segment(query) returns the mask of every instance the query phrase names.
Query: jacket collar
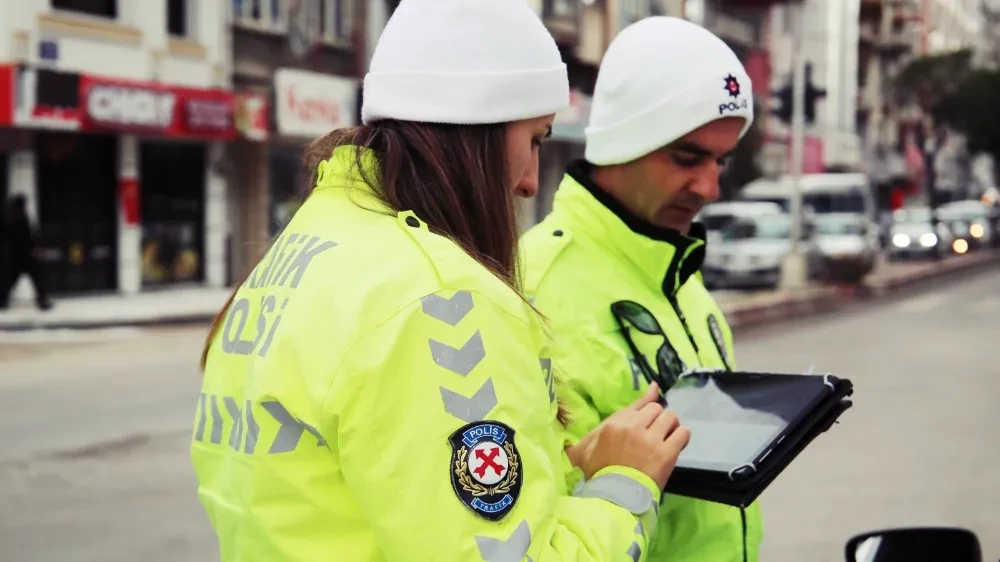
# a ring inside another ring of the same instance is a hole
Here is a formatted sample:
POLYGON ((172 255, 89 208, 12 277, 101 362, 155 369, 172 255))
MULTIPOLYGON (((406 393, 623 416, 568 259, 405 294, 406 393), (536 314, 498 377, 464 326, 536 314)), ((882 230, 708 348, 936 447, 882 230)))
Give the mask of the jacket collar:
POLYGON ((592 165, 579 159, 571 164, 555 196, 553 207, 571 217, 574 236, 584 236, 624 257, 646 282, 660 289, 667 297, 673 297, 677 291, 702 265, 705 253, 705 231, 703 225, 695 222, 688 236, 678 231, 655 226, 631 213, 593 180, 590 173, 592 165))
POLYGON ((318 164, 316 185, 312 192, 322 192, 349 197, 353 203, 367 209, 386 214, 396 214, 380 196, 375 187, 366 182, 358 166, 359 161, 368 178, 378 178, 378 163, 376 155, 371 149, 352 145, 343 145, 334 149, 330 157, 318 164))

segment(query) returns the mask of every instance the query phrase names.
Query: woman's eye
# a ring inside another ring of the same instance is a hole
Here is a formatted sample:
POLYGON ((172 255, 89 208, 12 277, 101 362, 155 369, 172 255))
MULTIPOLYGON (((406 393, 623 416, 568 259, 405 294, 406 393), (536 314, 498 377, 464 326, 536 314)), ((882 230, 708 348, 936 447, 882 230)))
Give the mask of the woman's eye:
POLYGON ((541 147, 544 141, 544 137, 536 137, 532 139, 532 146, 535 147, 541 147))

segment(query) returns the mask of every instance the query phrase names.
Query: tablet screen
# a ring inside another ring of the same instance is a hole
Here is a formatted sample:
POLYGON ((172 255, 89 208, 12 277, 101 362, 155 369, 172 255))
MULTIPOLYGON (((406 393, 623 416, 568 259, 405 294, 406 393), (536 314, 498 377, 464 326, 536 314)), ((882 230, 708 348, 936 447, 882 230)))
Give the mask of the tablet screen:
POLYGON ((691 429, 691 442, 679 457, 678 466, 683 467, 726 472, 738 466, 757 461, 799 420, 822 398, 827 389, 821 376, 787 375, 764 375, 745 373, 726 373, 722 374, 697 374, 685 377, 669 390, 666 396, 668 408, 676 413, 681 422, 691 429))

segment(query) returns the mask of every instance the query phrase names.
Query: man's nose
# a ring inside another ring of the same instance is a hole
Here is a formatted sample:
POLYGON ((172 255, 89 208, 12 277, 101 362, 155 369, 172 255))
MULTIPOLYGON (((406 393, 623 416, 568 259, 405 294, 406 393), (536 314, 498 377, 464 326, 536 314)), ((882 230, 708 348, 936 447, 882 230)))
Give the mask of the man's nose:
POLYGON ((715 201, 719 196, 720 189, 719 184, 720 168, 719 164, 715 162, 711 163, 701 168, 698 173, 689 190, 703 199, 706 203, 715 201))

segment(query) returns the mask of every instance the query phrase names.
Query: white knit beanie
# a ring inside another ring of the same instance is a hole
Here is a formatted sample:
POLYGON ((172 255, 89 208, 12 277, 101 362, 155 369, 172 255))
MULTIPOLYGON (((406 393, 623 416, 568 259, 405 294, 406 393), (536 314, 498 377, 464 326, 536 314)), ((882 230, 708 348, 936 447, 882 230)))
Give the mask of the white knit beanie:
POLYGON ((593 98, 589 126, 585 129, 586 141, 585 158, 595 165, 612 165, 633 161, 678 139, 709 122, 726 117, 745 118, 741 139, 753 121, 752 83, 737 56, 722 40, 704 28, 686 20, 670 17, 649 17, 632 24, 617 35, 607 50, 600 67, 593 98))
POLYGON ((525 0, 402 0, 384 29, 374 51, 369 72, 364 79, 362 119, 366 125, 380 119, 453 124, 477 124, 500 123, 538 117, 559 111, 569 105, 568 75, 554 39, 525 0))

